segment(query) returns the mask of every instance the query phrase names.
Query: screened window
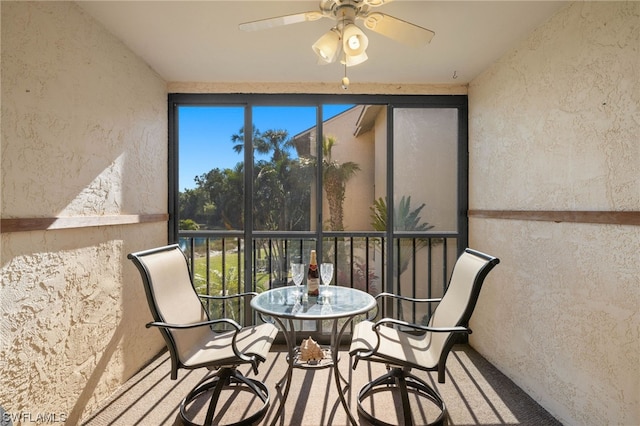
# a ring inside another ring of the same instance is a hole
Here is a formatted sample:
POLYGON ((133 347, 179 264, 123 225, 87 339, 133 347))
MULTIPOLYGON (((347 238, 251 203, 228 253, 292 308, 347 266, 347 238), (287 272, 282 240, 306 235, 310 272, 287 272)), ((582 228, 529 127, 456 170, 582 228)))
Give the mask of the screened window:
POLYGON ((187 95, 170 94, 170 240, 180 243, 190 257, 198 291, 209 294, 262 290, 291 284, 290 262, 308 262, 310 249, 316 249, 320 261, 335 264, 334 284, 350 286, 375 294, 384 291, 397 291, 411 295, 434 295, 444 290, 448 270, 467 242, 467 151, 466 96, 187 95))

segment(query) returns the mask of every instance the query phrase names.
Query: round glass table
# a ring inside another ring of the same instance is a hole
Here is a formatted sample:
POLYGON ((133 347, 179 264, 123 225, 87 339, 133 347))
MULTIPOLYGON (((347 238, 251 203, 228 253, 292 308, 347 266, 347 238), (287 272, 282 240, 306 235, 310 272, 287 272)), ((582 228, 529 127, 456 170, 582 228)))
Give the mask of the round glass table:
POLYGON ((320 298, 310 297, 305 302, 299 294, 300 290, 307 291, 303 288, 299 289, 293 286, 272 289, 259 294, 251 300, 251 307, 261 314, 263 318, 267 316, 273 319, 283 333, 287 344, 288 355, 287 360, 289 364, 286 373, 276 386, 281 387, 284 382, 281 403, 273 420, 272 425, 276 423, 282 412, 289 390, 294 368, 333 368, 335 380, 341 402, 352 424, 357 424, 348 406, 342 390, 341 383, 350 384, 342 376, 337 366, 341 337, 355 316, 368 312, 376 306, 376 302, 373 296, 360 290, 334 285, 321 288, 323 294, 320 298), (330 348, 325 351, 325 358, 314 362, 302 361, 300 355, 300 348, 296 342, 296 332, 293 320, 333 320, 330 348), (338 323, 340 319, 344 321, 338 332, 338 323))

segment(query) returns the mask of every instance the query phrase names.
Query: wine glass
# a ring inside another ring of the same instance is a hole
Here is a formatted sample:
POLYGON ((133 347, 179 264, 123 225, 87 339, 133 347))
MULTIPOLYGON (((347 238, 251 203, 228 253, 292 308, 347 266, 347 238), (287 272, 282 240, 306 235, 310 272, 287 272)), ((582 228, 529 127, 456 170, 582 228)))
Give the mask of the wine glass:
POLYGON ((301 285, 303 281, 304 277, 305 265, 301 263, 291 263, 292 278, 294 283, 296 287, 296 302, 302 294, 301 289, 301 285))
POLYGON ((322 263, 320 266, 320 273, 322 284, 322 288, 320 292, 322 297, 323 303, 326 302, 328 303, 330 294, 328 287, 332 281, 334 270, 334 265, 331 263, 322 263))

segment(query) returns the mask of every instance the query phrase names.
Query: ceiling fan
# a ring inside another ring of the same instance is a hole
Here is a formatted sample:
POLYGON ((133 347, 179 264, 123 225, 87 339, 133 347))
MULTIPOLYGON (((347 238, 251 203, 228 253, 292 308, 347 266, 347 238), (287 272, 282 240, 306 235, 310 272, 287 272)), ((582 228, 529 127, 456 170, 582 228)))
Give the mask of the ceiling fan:
POLYGON ((370 10, 393 0, 320 0, 319 11, 311 11, 259 20, 240 24, 239 28, 244 31, 255 31, 308 21, 313 21, 323 18, 329 18, 337 22, 334 26, 311 46, 317 55, 319 64, 326 64, 334 62, 339 58, 342 64, 349 66, 357 65, 367 60, 366 49, 368 45, 368 39, 362 30, 355 25, 355 21, 362 21, 365 28, 404 44, 417 47, 428 44, 435 34, 433 31, 383 13, 370 10))

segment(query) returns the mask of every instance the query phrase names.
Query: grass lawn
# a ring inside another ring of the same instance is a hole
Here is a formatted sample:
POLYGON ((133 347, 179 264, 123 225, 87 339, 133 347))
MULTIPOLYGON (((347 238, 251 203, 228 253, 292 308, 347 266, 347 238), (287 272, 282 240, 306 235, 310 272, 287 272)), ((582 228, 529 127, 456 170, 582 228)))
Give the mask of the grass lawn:
MULTIPOLYGON (((209 294, 214 295, 219 294, 222 288, 222 270, 223 258, 222 254, 215 254, 210 257, 209 265, 210 271, 210 289, 209 294)), ((227 287, 232 293, 237 292, 243 292, 237 290, 238 276, 238 253, 227 253, 225 256, 226 269, 225 273, 227 287)), ((194 282, 197 292, 206 295, 207 257, 199 257, 194 260, 194 282)), ((254 288, 259 292, 263 291, 269 287, 269 274, 266 272, 259 272, 256 276, 257 283, 254 288)), ((240 265, 243 266, 243 255, 240 255, 240 265)), ((240 282, 243 282, 242 275, 240 282)))

